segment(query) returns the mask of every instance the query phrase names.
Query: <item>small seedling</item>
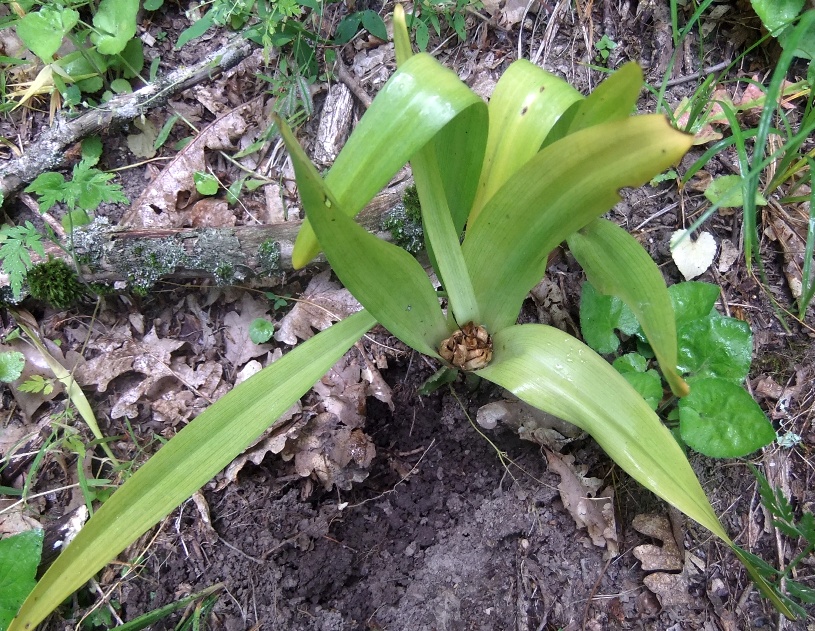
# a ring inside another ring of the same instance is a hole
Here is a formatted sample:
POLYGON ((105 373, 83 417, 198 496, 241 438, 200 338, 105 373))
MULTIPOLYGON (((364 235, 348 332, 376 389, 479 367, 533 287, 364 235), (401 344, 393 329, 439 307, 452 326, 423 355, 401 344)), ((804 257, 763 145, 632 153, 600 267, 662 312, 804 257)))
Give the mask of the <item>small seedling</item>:
POLYGON ((256 318, 251 323, 249 329, 249 336, 251 341, 256 344, 262 344, 268 342, 271 338, 274 332, 274 324, 263 318, 256 318))
POLYGON ((605 33, 594 45, 595 49, 597 50, 597 54, 595 60, 601 63, 605 63, 607 62, 612 51, 617 48, 618 44, 609 38, 605 33))

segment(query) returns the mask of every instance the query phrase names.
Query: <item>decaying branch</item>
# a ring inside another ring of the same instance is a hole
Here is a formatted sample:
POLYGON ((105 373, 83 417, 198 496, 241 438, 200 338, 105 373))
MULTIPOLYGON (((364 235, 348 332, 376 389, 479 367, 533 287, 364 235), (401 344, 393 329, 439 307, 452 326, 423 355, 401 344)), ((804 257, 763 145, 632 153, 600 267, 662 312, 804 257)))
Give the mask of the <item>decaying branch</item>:
MULTIPOLYGON (((217 228, 187 228, 167 229, 112 226, 102 219, 76 230, 73 236, 73 252, 83 280, 89 283, 102 283, 119 288, 148 288, 160 279, 190 280, 195 279, 211 279, 220 284, 256 284, 271 286, 280 280, 284 273, 292 269, 291 258, 293 244, 302 222, 295 221, 266 225, 217 228)), ((406 179, 381 192, 355 219, 367 230, 388 241, 399 235, 403 222, 407 222, 402 205, 402 197, 411 180, 406 179), (396 228, 386 229, 388 218, 395 219, 396 228)), ((72 265, 75 261, 67 251, 53 244, 45 249, 49 257, 63 260, 72 265)), ((0 273, 0 287, 8 285, 8 279, 0 273)))
POLYGON ((156 107, 164 105, 172 96, 205 80, 211 79, 235 66, 250 55, 255 48, 255 44, 239 36, 219 50, 207 55, 198 65, 178 68, 155 82, 132 93, 118 96, 97 108, 73 119, 63 114, 29 146, 19 158, 12 160, 0 167, 0 193, 7 199, 26 183, 33 180, 42 173, 59 167, 67 149, 79 140, 99 132, 112 124, 129 121, 156 107))

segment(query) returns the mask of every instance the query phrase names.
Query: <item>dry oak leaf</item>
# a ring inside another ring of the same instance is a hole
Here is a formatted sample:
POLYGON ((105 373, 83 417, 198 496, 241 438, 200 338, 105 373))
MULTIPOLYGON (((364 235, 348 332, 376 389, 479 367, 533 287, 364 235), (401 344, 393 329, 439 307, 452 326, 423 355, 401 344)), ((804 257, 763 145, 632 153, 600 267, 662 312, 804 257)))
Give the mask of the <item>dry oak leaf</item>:
POLYGON ((618 542, 613 505, 610 495, 612 491, 609 487, 599 494, 597 493, 603 482, 596 478, 588 478, 584 476, 585 471, 578 471, 573 464, 575 458, 570 455, 561 455, 544 448, 549 468, 560 476, 561 480, 558 487, 562 501, 580 529, 585 527, 594 545, 606 548, 608 556, 612 557, 618 555, 618 542))
POLYGON ((156 228, 175 228, 188 226, 190 219, 188 209, 201 197, 195 189, 193 178, 194 172, 207 172, 207 151, 228 151, 236 149, 236 141, 258 126, 263 116, 263 96, 259 96, 221 116, 205 128, 185 147, 175 157, 148 186, 122 218, 121 225, 131 227, 156 228))
POLYGON ((266 298, 255 298, 248 293, 243 293, 238 310, 227 313, 224 318, 224 327, 225 357, 233 367, 239 368, 251 360, 272 350, 272 346, 268 344, 255 344, 248 335, 252 321, 258 318, 265 318, 270 306, 266 298))
POLYGON ((301 298, 281 321, 274 335, 275 340, 292 346, 296 344, 298 339, 306 340, 314 336, 314 330, 321 331, 326 329, 333 323, 361 309, 359 303, 349 292, 330 279, 330 269, 312 278, 301 298))
POLYGON ((643 582, 657 597, 662 606, 666 607, 689 603, 691 600, 689 592, 689 575, 695 573, 698 560, 690 554, 683 555, 675 538, 668 518, 663 515, 651 514, 640 514, 635 517, 632 524, 637 531, 662 542, 662 546, 644 544, 634 548, 633 554, 641 563, 643 570, 653 572, 644 577, 643 582))

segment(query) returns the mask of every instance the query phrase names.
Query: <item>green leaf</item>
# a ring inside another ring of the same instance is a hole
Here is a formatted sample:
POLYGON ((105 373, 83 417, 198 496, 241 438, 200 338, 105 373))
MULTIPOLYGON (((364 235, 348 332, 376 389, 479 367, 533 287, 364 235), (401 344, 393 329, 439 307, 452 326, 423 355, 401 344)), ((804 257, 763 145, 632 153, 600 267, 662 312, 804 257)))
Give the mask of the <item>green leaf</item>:
POLYGON ((2 263, 2 269, 9 277, 9 281, 14 299, 19 300, 24 279, 28 270, 32 264, 30 252, 33 251, 45 258, 41 235, 30 221, 26 221, 25 226, 17 226, 3 225, 0 229, 0 259, 2 263))
POLYGON ((17 34, 24 44, 30 50, 45 63, 49 63, 61 45, 64 37, 77 23, 79 19, 79 11, 50 4, 44 4, 39 11, 27 14, 17 22, 16 29, 17 34))
POLYGON ((625 372, 621 373, 626 380, 642 397, 652 410, 656 410, 663 397, 662 381, 659 375, 655 370, 652 369, 645 372, 625 372))
POLYGON ((209 480, 247 447, 316 382, 376 321, 364 311, 353 315, 301 344, 277 361, 236 387, 187 425, 152 457, 103 504, 42 577, 7 631, 22 631, 33 628, 67 597, 81 586, 108 562, 209 480))
POLYGON ((98 162, 103 150, 102 142, 99 136, 89 136, 83 140, 81 145, 82 149, 82 160, 86 161, 91 166, 95 166, 98 162))
POLYGON ((343 18, 337 26, 334 38, 334 42, 339 45, 348 43, 357 34, 361 21, 359 11, 348 15, 343 18))
MULTIPOLYGON (((471 106, 484 107, 483 101, 476 95, 451 71, 445 68, 429 55, 419 53, 404 62, 380 91, 338 156, 325 178, 326 187, 332 191, 340 205, 349 216, 355 216, 423 146, 454 118, 471 106)), ((292 257, 293 265, 297 268, 304 266, 319 253, 320 249, 307 217, 298 235, 292 257)))
POLYGON ((91 39, 101 54, 106 55, 113 55, 123 52, 128 42, 135 36, 137 24, 136 19, 139 6, 138 0, 101 0, 93 17, 93 24, 96 30, 91 35, 91 39))
POLYGON ((41 213, 45 213, 58 202, 64 201, 64 195, 65 179, 60 173, 52 172, 45 172, 38 176, 25 190, 25 192, 34 192, 39 198, 39 209, 41 213))
POLYGON ((197 171, 193 173, 193 179, 196 190, 199 194, 207 196, 215 195, 218 191, 219 185, 218 179, 213 175, 209 173, 197 171))
MULTIPOLYGON (((704 191, 705 197, 712 203, 724 208, 743 207, 743 195, 742 180, 741 176, 735 175, 727 175, 714 178, 704 191)), ((768 203, 765 197, 757 191, 755 194, 755 204, 759 206, 764 206, 768 203)))
POLYGON ((132 92, 132 88, 129 81, 125 79, 122 78, 113 80, 110 84, 110 88, 114 93, 119 94, 130 93, 132 92))
POLYGON ((805 4, 805 0, 751 0, 754 10, 761 20, 763 24, 772 35, 777 37, 779 31, 790 24, 801 12, 805 4))
POLYGON ((144 9, 149 11, 153 11, 157 10, 163 6, 165 0, 145 0, 143 5, 144 9))
POLYGON ((509 327, 493 335, 494 355, 491 363, 476 374, 505 388, 529 404, 574 424, 593 436, 610 457, 625 471, 644 486, 731 544, 685 456, 677 442, 642 398, 614 368, 589 348, 564 332, 544 325, 529 324, 509 327), (591 384, 590 396, 586 391, 587 384, 591 384))
POLYGON ((692 389, 690 394, 679 401, 680 430, 683 441, 695 450, 710 457, 721 458, 733 458, 745 456, 770 443, 776 438, 775 431, 758 405, 744 388, 725 379, 711 378, 692 379, 692 389))
POLYGON ((441 310, 438 297, 422 266, 405 250, 379 239, 354 222, 344 210, 309 160, 285 123, 278 118, 277 123, 292 160, 302 202, 318 236, 325 237, 325 254, 337 276, 359 301, 389 331, 408 345, 422 353, 436 357, 438 345, 452 332, 441 310))
POLYGON ((25 358, 22 353, 15 351, 4 351, 0 353, 0 382, 7 383, 13 382, 21 376, 25 363, 25 358))
POLYGON ((612 363, 613 367, 619 372, 624 375, 627 373, 645 373, 647 369, 647 359, 638 353, 628 353, 615 359, 612 363))
POLYGON ((71 181, 66 183, 63 190, 63 200, 70 207, 76 206, 87 211, 95 211, 102 202, 121 203, 128 203, 128 199, 124 194, 121 185, 109 183, 116 176, 112 173, 105 173, 91 166, 89 162, 83 160, 74 166, 71 181))
POLYGON ((717 377, 741 384, 748 374, 752 358, 752 334, 748 324, 737 319, 717 315, 691 322, 679 328, 678 337, 679 348, 678 365, 680 371, 698 377, 717 377))
POLYGON ((687 385, 676 371, 677 361, 677 338, 674 312, 666 284, 658 267, 636 239, 614 223, 604 219, 597 219, 568 238, 569 247, 577 260, 584 268, 590 282, 602 293, 619 297, 635 315, 657 357, 660 368, 675 395, 684 396, 688 391, 687 385))
POLYGON ((619 199, 619 188, 639 186, 678 160, 691 145, 692 137, 672 129, 663 116, 650 115, 603 123, 572 134, 547 147, 521 167, 489 201, 473 225, 468 227, 463 249, 482 317, 482 324, 490 331, 497 331, 515 322, 526 294, 546 272, 549 252, 568 236, 611 208, 619 199))
POLYGON ((580 318, 581 332, 586 343, 598 353, 607 354, 615 352, 619 348, 620 341, 614 330, 619 330, 628 335, 632 334, 637 330, 638 326, 635 316, 627 306, 617 297, 604 295, 597 291, 590 282, 584 282, 582 289, 580 307, 580 318))
POLYGON ((676 283, 668 288, 675 315, 677 329, 694 321, 708 317, 714 310, 714 305, 719 297, 720 289, 717 285, 695 281, 676 283))
POLYGON ((366 10, 361 12, 360 16, 362 24, 367 31, 372 35, 383 41, 388 41, 388 36, 386 26, 383 20, 379 14, 372 10, 366 10))
POLYGON ((274 324, 263 318, 255 318, 250 324, 248 332, 251 341, 256 344, 262 344, 268 341, 272 336, 274 332, 274 324))
POLYGON ((44 530, 36 529, 23 532, 0 540, 0 629, 6 629, 22 603, 34 587, 36 580, 36 572, 40 561, 44 530))
POLYGON ((519 169, 538 153, 545 138, 563 112, 573 103, 582 98, 579 92, 562 79, 525 60, 518 60, 511 64, 498 81, 489 101, 489 130, 484 160, 476 197, 469 220, 472 225, 490 199, 519 169))
POLYGON ((210 10, 198 20, 193 22, 191 26, 181 32, 174 47, 177 50, 181 49, 188 42, 201 36, 214 24, 215 12, 210 10))
POLYGON ((81 208, 75 208, 70 210, 61 218, 60 222, 64 230, 69 233, 77 227, 88 225, 93 221, 85 210, 81 208))
POLYGON ((180 118, 179 114, 174 114, 169 117, 157 135, 154 143, 153 148, 157 150, 166 142, 175 124, 180 118))

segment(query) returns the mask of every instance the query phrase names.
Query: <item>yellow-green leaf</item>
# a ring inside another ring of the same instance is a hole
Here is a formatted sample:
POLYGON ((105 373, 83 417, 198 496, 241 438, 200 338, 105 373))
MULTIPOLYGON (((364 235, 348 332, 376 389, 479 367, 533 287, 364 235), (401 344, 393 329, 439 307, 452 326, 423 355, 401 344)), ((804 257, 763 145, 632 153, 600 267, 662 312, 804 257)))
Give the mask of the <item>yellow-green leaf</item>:
POLYGON ((568 244, 577 261, 584 269, 591 284, 603 294, 617 296, 633 311, 656 355, 663 373, 675 395, 684 397, 689 391, 688 386, 677 371, 677 339, 675 318, 672 303, 662 274, 653 260, 635 238, 615 224, 604 219, 597 219, 568 237, 568 244))

